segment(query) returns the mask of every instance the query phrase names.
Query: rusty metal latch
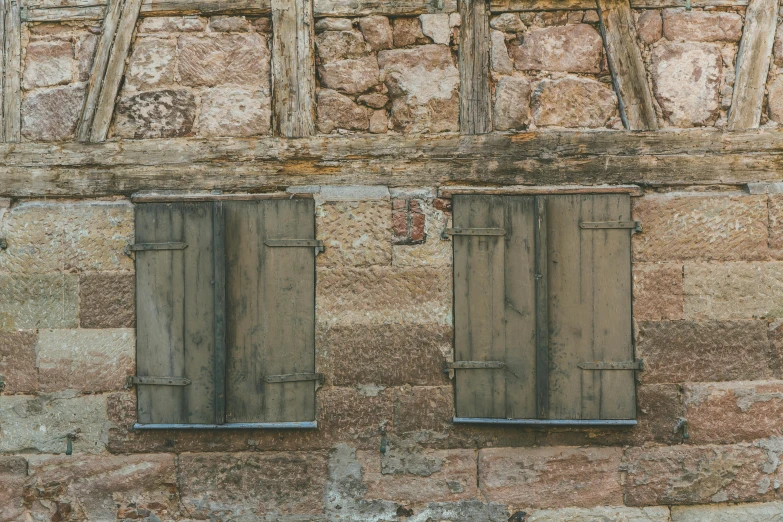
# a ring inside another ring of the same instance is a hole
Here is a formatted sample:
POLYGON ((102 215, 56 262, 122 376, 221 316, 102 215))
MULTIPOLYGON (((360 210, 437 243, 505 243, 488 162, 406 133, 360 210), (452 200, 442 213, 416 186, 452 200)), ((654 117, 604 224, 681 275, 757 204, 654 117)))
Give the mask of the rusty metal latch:
POLYGON ((447 228, 443 231, 445 235, 455 235, 478 236, 504 236, 506 233, 505 229, 501 228, 447 228))
POLYGON ((268 247, 315 247, 315 254, 317 255, 325 249, 322 241, 313 239, 269 239, 264 241, 264 245, 268 247))
POLYGON ((187 243, 181 242, 166 242, 164 243, 144 243, 132 244, 128 246, 128 250, 133 252, 142 251, 150 251, 173 250, 182 250, 188 247, 187 243))
POLYGON ((630 229, 636 232, 642 232, 642 224, 638 221, 608 221, 604 222, 580 222, 580 229, 630 229))
POLYGON ((129 376, 127 379, 127 384, 129 387, 135 384, 138 385, 154 385, 177 386, 186 386, 191 384, 191 380, 187 378, 177 377, 166 377, 144 376, 129 376))
POLYGON ((289 382, 312 381, 317 381, 319 385, 323 385, 324 381, 324 373, 294 373, 292 374, 270 375, 264 377, 264 381, 268 383, 284 383, 289 382))
POLYGON ((587 370, 628 370, 643 371, 644 369, 643 359, 636 361, 604 362, 582 362, 577 365, 580 369, 587 370))
POLYGON ((505 362, 501 361, 447 361, 444 369, 444 373, 448 374, 449 379, 454 379, 455 375, 455 370, 474 369, 501 369, 505 368, 505 362))

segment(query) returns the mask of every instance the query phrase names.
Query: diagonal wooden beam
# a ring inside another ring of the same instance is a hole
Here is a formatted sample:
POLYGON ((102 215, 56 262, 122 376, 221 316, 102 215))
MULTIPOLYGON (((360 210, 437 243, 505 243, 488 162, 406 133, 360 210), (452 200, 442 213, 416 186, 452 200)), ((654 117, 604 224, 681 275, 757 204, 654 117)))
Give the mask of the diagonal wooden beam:
POLYGON ((20 8, 18 0, 4 0, 4 17, 3 90, 3 136, 5 142, 21 142, 21 25, 20 8))
POLYGON ((77 126, 77 137, 79 141, 85 142, 90 140, 94 118, 109 60, 110 53, 122 11, 123 0, 110 0, 110 4, 107 9, 102 28, 102 33, 95 52, 91 73, 88 84, 83 110, 77 126))
POLYGON ((272 59, 273 119, 274 129, 281 137, 305 137, 315 134, 315 69, 312 0, 272 0, 272 24, 273 28, 272 59))
POLYGON ((609 67, 612 74, 613 83, 618 97, 621 117, 626 128, 630 130, 658 130, 657 119, 652 100, 652 95, 640 49, 629 0, 597 0, 601 31, 605 46, 609 67))
POLYGON ((116 99, 124 72, 133 34, 143 0, 125 0, 118 24, 113 44, 110 52, 102 87, 98 99, 89 140, 95 142, 101 142, 106 139, 113 116, 116 99))
POLYGON ((488 16, 489 10, 485 0, 459 0, 459 10, 461 19, 459 60, 460 80, 460 132, 467 134, 483 134, 491 131, 491 104, 489 80, 489 23, 488 16))
POLYGON ((769 68, 776 27, 779 0, 750 0, 745 16, 745 25, 736 60, 736 76, 731 106, 728 115, 728 129, 733 130, 759 128, 765 88, 769 68))

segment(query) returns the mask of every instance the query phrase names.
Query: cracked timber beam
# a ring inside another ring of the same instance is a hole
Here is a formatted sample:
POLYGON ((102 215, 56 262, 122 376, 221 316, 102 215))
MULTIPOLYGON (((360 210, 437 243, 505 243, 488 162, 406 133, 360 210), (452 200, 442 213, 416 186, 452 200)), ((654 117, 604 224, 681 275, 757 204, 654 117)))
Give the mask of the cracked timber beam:
POLYGON ((460 0, 459 11, 461 20, 459 61, 460 81, 460 131, 465 134, 483 134, 491 131, 491 108, 489 74, 489 26, 487 0, 460 0))
POLYGON ((751 0, 745 14, 745 23, 736 61, 736 76, 731 106, 728 116, 728 129, 739 130, 758 128, 760 121, 766 82, 770 64, 774 39, 777 23, 779 0, 751 0))
POLYGON ((626 128, 630 130, 654 130, 658 128, 657 119, 652 100, 652 95, 639 45, 632 11, 628 0, 597 0, 601 32, 614 85, 618 98, 621 117, 626 128))

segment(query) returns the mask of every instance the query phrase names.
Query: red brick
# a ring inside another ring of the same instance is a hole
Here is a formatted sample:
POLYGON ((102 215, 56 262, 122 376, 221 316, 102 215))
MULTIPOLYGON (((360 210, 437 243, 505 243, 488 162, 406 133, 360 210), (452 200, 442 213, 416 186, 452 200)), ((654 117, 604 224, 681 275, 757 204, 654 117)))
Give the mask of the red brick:
POLYGON ((407 217, 407 213, 403 210, 394 210, 392 216, 392 225, 395 238, 400 239, 406 239, 408 230, 407 217))
POLYGON ((19 331, 17 332, 0 332, 0 375, 4 376, 5 386, 4 393, 8 394, 21 393, 33 393, 37 390, 36 347, 37 337, 35 331, 19 331))
POLYGON ((81 328, 119 328, 135 326, 135 283, 133 274, 123 273, 89 273, 80 276, 80 309, 79 318, 81 328))
POLYGON ((411 229, 410 238, 412 242, 420 242, 426 239, 425 229, 425 225, 426 219, 425 215, 421 213, 411 213, 411 229))
POLYGON ((452 200, 443 198, 435 198, 433 201, 434 208, 440 211, 445 212, 452 212, 452 200))

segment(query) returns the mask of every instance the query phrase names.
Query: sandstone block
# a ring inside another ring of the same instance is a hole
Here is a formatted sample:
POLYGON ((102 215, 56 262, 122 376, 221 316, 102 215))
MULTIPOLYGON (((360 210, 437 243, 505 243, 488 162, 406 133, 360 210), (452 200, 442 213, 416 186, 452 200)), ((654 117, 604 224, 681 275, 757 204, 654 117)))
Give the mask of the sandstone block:
POLYGON ((357 98, 358 102, 372 108, 377 109, 383 109, 388 102, 388 98, 386 95, 378 93, 371 93, 369 94, 362 95, 357 98))
POLYGON ((4 393, 8 394, 25 393, 31 394, 37 392, 36 353, 35 349, 37 336, 35 331, 19 331, 17 332, 0 332, 0 373, 4 378, 5 384, 4 393))
POLYGON ((638 37, 645 45, 650 45, 661 39, 662 35, 663 25, 661 13, 659 10, 651 10, 642 11, 636 23, 638 37))
POLYGON ((683 442, 682 432, 675 429, 680 419, 684 417, 683 398, 679 384, 643 384, 636 387, 638 411, 637 419, 639 424, 633 429, 632 439, 641 443, 651 441, 672 443, 683 442))
POLYGON ((256 85, 268 88, 270 83, 270 52, 265 38, 256 33, 238 34, 219 34, 211 37, 183 36, 178 39, 178 71, 181 84, 191 86, 214 86, 220 84, 256 85))
POLYGON ((358 25, 364 36, 365 40, 372 50, 375 51, 392 48, 393 44, 393 35, 391 25, 388 18, 384 16, 369 16, 358 19, 358 25))
POLYGON ((77 68, 77 64, 74 58, 74 50, 73 45, 70 41, 58 40, 50 41, 31 41, 26 48, 22 85, 23 89, 28 90, 43 87, 48 87, 70 83, 74 80, 77 68))
POLYGON ((319 392, 318 400, 320 407, 318 415, 319 432, 323 432, 325 438, 331 447, 337 442, 345 442, 355 446, 377 449, 380 438, 380 427, 391 425, 394 419, 394 390, 381 387, 365 390, 355 387, 328 387, 319 392))
POLYGON ((526 522, 645 522, 670 522, 669 511, 668 507, 651 507, 639 508, 617 507, 598 507, 596 508, 569 508, 553 510, 535 510, 526 518, 526 522))
POLYGON ((248 89, 237 87, 217 87, 209 90, 202 98, 202 105, 199 120, 199 135, 209 137, 228 136, 241 137, 271 134, 271 99, 267 89, 248 89))
POLYGON ((605 505, 623 505, 623 496, 620 467, 622 452, 621 448, 592 448, 542 447, 538 448, 509 448, 483 449, 479 451, 479 482, 481 491, 487 500, 501 502, 516 507, 554 508, 559 507, 591 507, 605 505))
POLYGON ((684 271, 684 318, 689 319, 728 319, 773 318, 783 316, 783 311, 779 298, 783 291, 783 263, 776 262, 752 263, 733 262, 731 263, 696 263, 686 264, 684 271))
POLYGON ((347 59, 324 64, 318 67, 318 77, 323 87, 351 94, 361 93, 378 84, 379 80, 379 74, 378 61, 375 56, 370 55, 357 59, 347 59))
POLYGON ((85 90, 84 84, 73 84, 66 86, 35 90, 25 94, 22 100, 21 109, 21 130, 23 137, 31 141, 64 141, 74 137, 77 121, 82 107, 85 90))
POLYGON ((257 33, 261 33, 267 35, 271 35, 273 31, 272 28, 272 22, 271 17, 257 17, 259 18, 250 19, 253 28, 257 33))
POLYGON ((476 498, 477 494, 476 473, 476 451, 463 449, 447 450, 426 450, 404 455, 401 460, 408 465, 393 469, 384 469, 381 461, 396 449, 391 445, 383 457, 376 451, 357 451, 357 457, 362 467, 362 475, 367 488, 365 498, 369 500, 374 499, 390 500, 405 504, 454 501, 476 498))
POLYGON ((429 42, 421 30, 421 24, 419 18, 415 17, 402 17, 393 19, 393 41, 394 47, 404 47, 417 44, 424 44, 429 42))
POLYGON ((79 310, 80 328, 131 328, 135 326, 135 278, 133 274, 97 272, 84 274, 80 278, 80 297, 79 310))
POLYGON ((763 381, 759 382, 703 383, 685 384, 685 404, 691 443, 728 443, 753 440, 783 435, 783 428, 779 421, 783 415, 783 381, 763 381))
POLYGON ((2 233, 8 242, 8 247, 0 256, 0 272, 23 274, 96 270, 112 270, 121 271, 132 270, 134 262, 123 252, 133 237, 133 207, 126 202, 60 203, 34 201, 15 205, 9 212, 3 223, 2 233))
POLYGON ((771 348, 771 367, 775 378, 779 379, 783 378, 783 329, 780 321, 770 324, 770 331, 769 329, 771 348))
POLYGON ((357 268, 318 268, 316 308, 319 321, 332 325, 385 324, 451 324, 451 281, 449 273, 440 269, 426 268, 398 268, 379 266, 357 268))
POLYGON ((588 78, 567 77, 557 80, 542 80, 535 89, 532 98, 533 118, 537 126, 580 127, 604 127, 611 118, 617 115, 617 98, 613 91, 600 82, 588 78))
POLYGON ((131 90, 138 90, 163 87, 175 83, 177 43, 176 39, 170 38, 165 39, 148 37, 137 38, 133 46, 133 51, 125 75, 125 86, 131 90))
POLYGON ((369 132, 376 134, 384 134, 388 132, 389 122, 388 113, 384 110, 376 110, 373 111, 369 121, 369 132))
POLYGON ((677 320, 683 318, 683 270, 682 265, 674 263, 635 263, 633 267, 633 310, 634 318, 641 321, 654 320, 677 320))
POLYGON ((694 11, 688 12, 683 9, 663 9, 663 34, 668 40, 676 41, 727 42, 739 42, 742 35, 743 18, 736 12, 694 11))
POLYGON ((186 90, 161 90, 145 92, 121 98, 117 107, 116 122, 114 132, 117 137, 136 139, 165 138, 179 137, 191 135, 196 114, 196 101, 192 93, 186 90))
POLYGON ((37 364, 39 371, 39 386, 42 391, 58 391, 72 388, 89 394, 123 389, 127 376, 133 375, 135 368, 135 333, 133 329, 80 329, 76 330, 40 330, 37 348, 37 364))
POLYGON ((391 239, 391 209, 388 201, 355 201, 353 202, 326 202, 318 206, 316 213, 316 221, 317 237, 324 242, 325 250, 316 260, 320 266, 351 265, 356 266, 379 265, 391 265, 392 250, 391 239))
POLYGON ((495 130, 525 129, 529 125, 531 116, 530 106, 531 86, 529 78, 508 76, 500 78, 497 83, 495 94, 494 116, 493 121, 495 130))
POLYGON ((774 500, 773 481, 779 480, 778 459, 780 439, 766 439, 752 444, 693 446, 669 446, 646 448, 629 448, 625 454, 627 470, 625 505, 635 506, 669 504, 696 504, 716 502, 744 502, 774 500))
POLYGON ((732 196, 693 196, 673 194, 666 195, 638 198, 634 206, 634 217, 642 222, 644 232, 633 236, 634 259, 638 261, 691 260, 720 260, 727 261, 768 259, 768 212, 766 195, 732 196))
POLYGON ((317 120, 319 132, 329 133, 336 129, 366 131, 369 127, 369 110, 357 104, 350 98, 330 89, 321 89, 318 94, 317 103, 317 120))
POLYGON ((318 33, 325 31, 347 31, 352 29, 352 20, 347 18, 320 18, 316 21, 315 28, 315 32, 318 33))
POLYGON ((74 391, 49 395, 43 394, 35 397, 19 395, 0 397, 0 451, 11 453, 28 453, 32 452, 53 453, 65 453, 68 433, 74 435, 73 446, 74 453, 100 453, 104 451, 108 436, 109 422, 107 416, 106 397, 102 395, 92 395, 78 396, 74 391))
POLYGON ((513 64, 510 58, 505 41, 505 35, 501 31, 495 30, 490 30, 490 59, 492 71, 501 74, 511 74, 513 71, 513 64))
POLYGON ((0 456, 0 484, 4 484, 0 491, 0 520, 7 521, 19 521, 24 520, 23 516, 25 511, 24 506, 24 485, 27 478, 27 462, 23 457, 13 456, 0 456))
POLYGON ((770 194, 768 197, 769 223, 769 247, 777 251, 774 257, 780 257, 780 251, 783 250, 783 195, 775 194, 770 194))
POLYGON ((490 18, 490 27, 499 31, 507 33, 520 33, 526 30, 525 24, 521 21, 518 13, 503 13, 490 18))
POLYGON ((207 26, 207 19, 199 16, 171 16, 167 17, 146 17, 142 18, 138 29, 139 33, 161 33, 184 32, 197 32, 204 31, 207 26))
POLYGON ((445 386, 424 386, 404 387, 397 390, 394 406, 394 424, 396 432, 401 434, 424 431, 439 433, 445 433, 450 429, 452 419, 454 415, 453 388, 450 384, 445 386))
POLYGON ((672 126, 678 127, 711 126, 719 116, 720 103, 720 80, 723 74, 723 63, 719 46, 707 43, 684 43, 666 42, 654 48, 652 52, 652 76, 655 96, 663 111, 664 115, 672 126))
POLYGON ((517 70, 536 70, 557 71, 581 73, 600 73, 603 54, 603 43, 599 34, 591 25, 583 24, 565 26, 533 29, 526 33, 522 45, 510 46, 510 54, 517 70))
POLYGON ((178 482, 182 506, 187 517, 202 519, 217 516, 244 519, 271 514, 316 514, 322 512, 325 483, 327 476, 327 456, 323 453, 309 453, 299 452, 273 453, 186 453, 179 456, 178 469, 178 482))
POLYGON ((315 42, 317 55, 321 63, 325 63, 348 59, 355 59, 366 55, 368 50, 361 32, 352 29, 345 31, 325 31, 316 35, 315 42))
POLYGON ((423 34, 431 39, 433 43, 447 45, 450 43, 451 29, 449 22, 449 15, 440 13, 438 14, 426 14, 420 15, 421 29, 423 34))
POLYGON ((211 17, 208 25, 209 29, 215 32, 248 32, 251 26, 249 21, 243 16, 216 16, 211 17))
POLYGON ((783 502, 770 502, 755 504, 707 506, 673 506, 672 511, 672 522, 783 522, 783 502))
POLYGON ((98 40, 98 36, 94 34, 88 33, 82 35, 75 40, 75 58, 77 61, 77 80, 80 82, 87 82, 90 76, 95 50, 98 40))
POLYGON ((30 478, 25 489, 25 501, 32 505, 33 512, 40 516, 46 513, 46 505, 56 504, 58 511, 68 513, 76 519, 85 520, 114 520, 144 518, 168 519, 177 513, 177 504, 175 456, 171 454, 151 454, 147 455, 118 456, 112 455, 70 457, 66 456, 29 456, 29 470, 30 478))
POLYGON ((783 122, 783 75, 775 75, 771 81, 767 85, 768 102, 767 111, 769 118, 773 121, 779 123, 783 122))
POLYGON ((636 348, 638 357, 644 358, 645 370, 638 375, 644 383, 677 383, 693 381, 720 381, 765 379, 771 376, 769 355, 770 349, 766 324, 762 321, 663 321, 640 323, 636 348))
POLYGON ((0 274, 0 293, 3 297, 0 301, 0 330, 9 331, 20 329, 55 328, 76 328, 78 324, 78 276, 68 274, 36 275, 28 276, 0 274))
POLYGON ((773 62, 777 67, 783 66, 783 23, 777 26, 775 38, 773 45, 773 62))

